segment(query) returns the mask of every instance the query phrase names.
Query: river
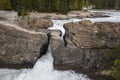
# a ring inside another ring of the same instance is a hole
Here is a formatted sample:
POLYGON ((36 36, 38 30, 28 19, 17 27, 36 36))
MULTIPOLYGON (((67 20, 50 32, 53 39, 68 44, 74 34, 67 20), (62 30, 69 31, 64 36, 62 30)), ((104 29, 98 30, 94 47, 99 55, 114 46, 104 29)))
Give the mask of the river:
MULTIPOLYGON (((33 68, 34 69, 23 69, 19 70, 11 69, 0 69, 0 80, 90 80, 87 76, 82 74, 76 73, 75 72, 70 70, 68 71, 62 71, 54 70, 53 63, 53 59, 51 54, 52 52, 49 44, 48 50, 46 54, 47 55, 44 55, 39 59, 37 61, 33 68)), ((66 23, 73 22, 77 22, 83 20, 90 20, 94 23, 95 22, 105 22, 103 21, 112 22, 120 22, 120 12, 118 11, 103 11, 105 10, 98 11, 90 10, 93 12, 102 12, 106 14, 104 15, 109 15, 110 17, 94 18, 89 18, 79 19, 75 18, 63 20, 52 20, 54 24, 53 25, 52 27, 48 28, 49 29, 53 29, 51 30, 55 29, 63 31, 62 32, 62 36, 61 38, 63 37, 65 33, 65 28, 64 30, 63 25, 66 23)))

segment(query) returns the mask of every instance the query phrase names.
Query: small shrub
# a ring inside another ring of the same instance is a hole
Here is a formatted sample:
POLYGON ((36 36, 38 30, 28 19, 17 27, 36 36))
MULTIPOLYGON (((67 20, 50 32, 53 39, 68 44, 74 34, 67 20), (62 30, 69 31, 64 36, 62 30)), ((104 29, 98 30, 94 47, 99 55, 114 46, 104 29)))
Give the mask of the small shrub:
POLYGON ((113 64, 116 59, 120 59, 120 44, 117 44, 119 45, 115 48, 111 50, 113 51, 107 51, 109 52, 105 54, 104 53, 103 58, 105 64, 106 62, 110 64, 111 66, 113 64))
POLYGON ((118 59, 114 61, 114 66, 112 68, 112 75, 116 78, 120 80, 120 59, 118 59))

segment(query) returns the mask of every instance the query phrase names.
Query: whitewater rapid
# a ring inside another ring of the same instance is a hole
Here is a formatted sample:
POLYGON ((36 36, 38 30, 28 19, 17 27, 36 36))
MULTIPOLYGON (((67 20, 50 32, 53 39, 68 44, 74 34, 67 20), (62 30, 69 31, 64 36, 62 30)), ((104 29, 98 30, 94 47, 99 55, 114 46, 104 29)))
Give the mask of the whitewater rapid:
MULTIPOLYGON (((62 71, 54 70, 53 63, 53 59, 51 54, 51 52, 52 54, 51 49, 49 44, 48 50, 45 56, 44 54, 40 59, 38 59, 36 63, 32 69, 23 69, 19 70, 11 69, 0 69, 0 80, 90 80, 86 75, 75 73, 76 72, 69 70, 71 71, 62 71)), ((104 11, 101 12, 105 12, 105 14, 110 16, 112 17, 100 18, 85 18, 85 19, 90 20, 94 23, 95 22, 105 22, 103 21, 112 22, 120 22, 120 14, 119 10, 118 12, 112 11, 113 12, 106 11, 108 12, 104 11)), ((72 18, 74 19, 60 20, 52 20, 54 24, 52 27, 51 27, 47 29, 57 30, 61 30, 62 34, 62 38, 65 33, 65 29, 64 31, 63 25, 66 23, 73 22, 77 22, 83 20, 83 19, 78 19, 72 18)))
MULTIPOLYGON (((73 71, 72 70, 66 71, 65 70, 63 71, 54 70, 53 63, 53 58, 51 54, 52 54, 50 45, 49 44, 48 50, 45 56, 44 54, 40 59, 39 58, 32 69, 23 69, 19 70, 9 69, 0 69, 0 80, 91 80, 85 75, 76 73, 73 71)), ((47 29, 56 30, 61 30, 62 34, 62 36, 61 39, 65 33, 65 31, 63 27, 64 24, 66 23, 73 22, 77 22, 81 20, 79 19, 69 19, 67 20, 52 20, 54 24, 52 27, 51 27, 47 29)))
POLYGON ((105 17, 91 18, 84 18, 91 21, 94 23, 97 22, 120 22, 120 11, 112 10, 90 10, 90 12, 99 12, 105 14, 103 15, 111 16, 109 17, 105 17))
POLYGON ((81 21, 81 19, 73 18, 72 19, 60 20, 52 20, 53 24, 54 23, 52 27, 51 27, 47 29, 54 30, 60 30, 62 33, 62 37, 63 37, 65 33, 65 28, 64 30, 63 25, 66 23, 73 22, 77 22, 81 21))
POLYGON ((74 71, 60 71, 54 70, 53 65, 53 59, 51 53, 51 49, 49 45, 48 49, 47 54, 43 56, 39 59, 37 61, 33 68, 34 69, 30 69, 14 70, 4 69, 0 69, 0 80, 90 80, 87 76, 82 74, 74 73, 74 71))

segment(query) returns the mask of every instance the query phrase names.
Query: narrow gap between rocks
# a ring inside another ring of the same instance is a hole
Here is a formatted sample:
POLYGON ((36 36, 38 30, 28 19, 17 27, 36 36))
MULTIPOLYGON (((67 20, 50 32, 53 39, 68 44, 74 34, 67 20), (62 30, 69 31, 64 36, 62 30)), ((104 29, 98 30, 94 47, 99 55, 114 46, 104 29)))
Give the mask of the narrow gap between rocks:
POLYGON ((39 60, 39 58, 47 53, 48 48, 51 36, 50 37, 50 33, 47 34, 48 38, 48 42, 42 46, 40 50, 40 54, 38 58, 39 60))

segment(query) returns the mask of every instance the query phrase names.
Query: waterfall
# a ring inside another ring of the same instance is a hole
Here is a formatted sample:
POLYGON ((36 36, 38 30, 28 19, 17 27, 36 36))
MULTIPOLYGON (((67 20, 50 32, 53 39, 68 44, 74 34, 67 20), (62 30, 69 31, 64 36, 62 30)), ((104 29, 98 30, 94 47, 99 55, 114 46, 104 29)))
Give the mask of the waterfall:
POLYGON ((44 55, 39 59, 37 61, 33 68, 34 69, 29 69, 17 70, 1 69, 0 72, 0 80, 90 80, 87 76, 82 74, 74 73, 74 71, 62 71, 54 70, 53 65, 53 59, 51 53, 51 48, 49 45, 46 55, 44 55))
MULTIPOLYGON (((49 45, 47 53, 44 55, 39 59, 37 61, 33 68, 34 69, 23 69, 19 70, 9 69, 0 69, 0 80, 90 80, 86 75, 75 73, 76 72, 69 70, 71 71, 64 71, 66 70, 62 71, 54 70, 53 65, 53 59, 51 54, 52 52, 51 53, 51 49, 50 45, 49 45)), ((63 27, 64 24, 70 22, 76 22, 82 20, 80 19, 69 19, 67 20, 52 20, 54 24, 53 26, 48 29, 52 29, 52 30, 54 29, 61 30, 62 34, 62 38, 65 33, 65 31, 63 27)), ((120 14, 119 12, 115 14, 115 12, 112 13, 107 15, 109 15, 112 17, 104 18, 85 18, 92 21, 93 22, 109 21, 112 22, 120 22, 120 14)))
POLYGON ((88 77, 82 74, 79 74, 75 73, 72 71, 60 71, 54 70, 53 65, 53 59, 51 53, 51 49, 49 45, 48 50, 46 54, 47 55, 44 55, 39 59, 37 61, 33 68, 34 69, 28 70, 23 70, 21 74, 18 76, 17 80, 89 80, 91 79, 87 78, 88 77))
POLYGON ((77 22, 81 21, 81 19, 73 18, 72 19, 62 20, 52 20, 53 24, 54 23, 52 27, 51 27, 47 29, 54 30, 60 30, 62 33, 62 37, 63 37, 65 33, 65 28, 64 30, 63 25, 66 23, 73 22, 77 22))
MULTIPOLYGON (((73 71, 72 70, 66 71, 65 70, 63 71, 54 70, 53 64, 53 60, 52 53, 50 45, 49 45, 47 53, 44 55, 39 59, 38 59, 33 68, 34 69, 24 69, 18 70, 4 69, 0 69, 0 80, 91 80, 85 75, 76 73, 73 71)), ((48 28, 53 30, 54 29, 61 30, 62 34, 62 38, 65 33, 65 31, 63 27, 63 24, 70 22, 76 22, 81 20, 78 19, 71 19, 67 20, 52 20, 54 24, 53 27, 48 28)))

